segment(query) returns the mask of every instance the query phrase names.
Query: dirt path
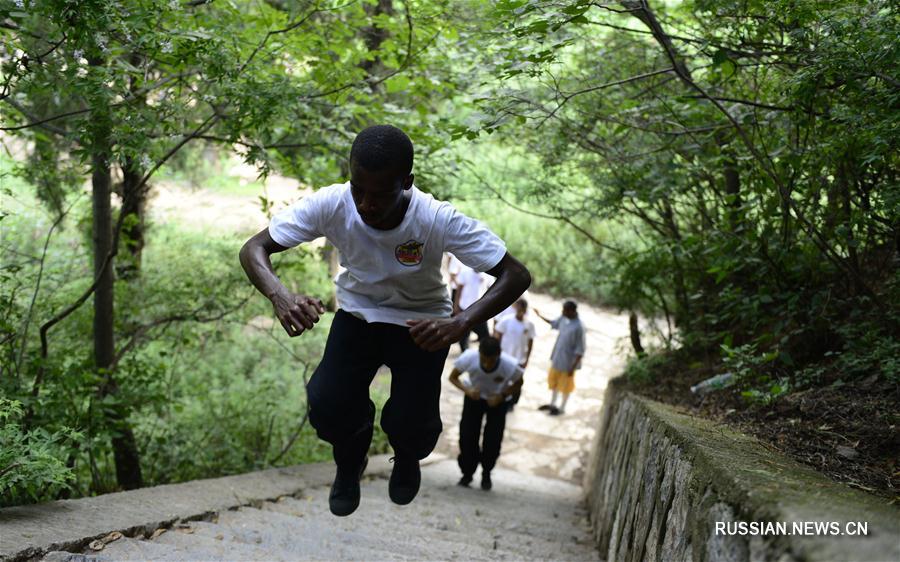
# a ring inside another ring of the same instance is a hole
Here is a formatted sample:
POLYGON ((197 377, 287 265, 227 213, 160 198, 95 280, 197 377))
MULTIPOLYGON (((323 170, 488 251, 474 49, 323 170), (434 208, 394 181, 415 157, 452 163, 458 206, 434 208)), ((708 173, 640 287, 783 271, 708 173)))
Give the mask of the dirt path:
POLYGON ((199 230, 233 234, 243 238, 264 228, 268 223, 268 217, 263 213, 259 197, 264 196, 273 203, 273 211, 278 211, 308 191, 303 190, 300 182, 287 177, 272 175, 255 190, 251 184, 257 184, 256 172, 252 167, 235 162, 228 170, 229 175, 238 177, 248 187, 246 193, 225 193, 216 190, 215 184, 197 190, 175 182, 158 181, 153 184, 148 209, 151 220, 159 222, 175 220, 199 230))
MULTIPOLYGON (((622 372, 627 347, 628 319, 626 315, 582 304, 578 310, 586 329, 587 350, 582 369, 576 373, 576 390, 570 399, 565 416, 552 417, 536 409, 550 400, 550 393, 545 384, 550 355, 557 333, 539 319, 533 318, 537 334, 520 402, 508 418, 499 466, 537 476, 562 479, 580 484, 584 464, 598 424, 603 395, 608 380, 622 372)), ((193 190, 182 186, 158 183, 150 205, 151 217, 161 221, 175 219, 200 229, 208 229, 244 237, 266 226, 267 218, 262 212, 257 198, 260 192, 244 195, 216 193, 214 189, 193 190)), ((460 347, 454 345, 448 359, 444 380, 441 407, 444 430, 436 450, 453 458, 458 454, 458 427, 462 405, 462 394, 446 380, 460 347)), ((267 182, 266 195, 280 208, 303 194, 298 182, 272 175, 267 182)), ((530 292, 527 297, 531 307, 536 307, 547 317, 558 316, 562 301, 539 293, 530 292)), ((236 166, 231 173, 255 182, 254 170, 236 166)))

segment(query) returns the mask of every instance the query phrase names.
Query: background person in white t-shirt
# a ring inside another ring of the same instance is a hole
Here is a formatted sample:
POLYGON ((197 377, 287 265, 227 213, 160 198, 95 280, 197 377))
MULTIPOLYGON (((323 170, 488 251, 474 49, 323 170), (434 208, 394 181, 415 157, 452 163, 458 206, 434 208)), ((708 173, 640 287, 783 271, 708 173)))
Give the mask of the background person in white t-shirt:
MULTIPOLYGON (((495 326, 495 336, 500 342, 502 352, 514 358, 523 370, 527 367, 535 336, 535 326, 526 316, 528 303, 524 298, 520 298, 513 306, 514 314, 504 316, 495 326)), ((512 395, 508 408, 511 412, 521 395, 521 389, 512 395)))
POLYGON ((499 456, 504 432, 508 401, 512 394, 521 388, 523 372, 516 359, 501 353, 500 344, 495 338, 487 337, 480 341, 478 350, 468 350, 458 357, 449 378, 451 383, 464 392, 465 396, 459 431, 459 449, 458 463, 462 473, 459 485, 468 487, 479 464, 482 468, 481 488, 489 491, 492 487, 491 472, 499 456), (482 442, 479 447, 479 437, 482 432, 482 422, 485 418, 482 442), (468 381, 461 381, 462 373, 468 373, 468 381))
MULTIPOLYGON (((466 310, 480 298, 487 286, 487 281, 483 274, 463 264, 455 278, 457 285, 456 299, 454 303, 454 315, 466 310)), ((489 335, 487 320, 475 324, 465 332, 459 341, 461 351, 468 350, 470 333, 474 331, 478 337, 478 342, 489 335)))
POLYGON ((325 187, 298 201, 272 218, 269 227, 256 234, 241 248, 240 262, 254 286, 271 300, 275 314, 289 336, 297 336, 314 327, 325 308, 319 298, 289 291, 275 274, 269 255, 324 236, 338 249, 343 270, 335 279, 338 304, 321 361, 307 384, 309 419, 320 438, 332 444, 337 470, 328 503, 334 515, 349 515, 359 506, 360 478, 365 469, 376 409, 369 397, 369 385, 381 364, 391 368, 391 394, 382 412, 381 424, 396 455, 388 487, 391 500, 398 504, 410 503, 418 492, 421 479, 419 461, 433 450, 442 428, 439 410, 440 380, 449 346, 473 326, 499 313, 523 293, 530 283, 529 271, 506 251, 504 243, 484 225, 416 188, 412 182, 413 146, 407 135, 395 127, 384 125, 367 128, 356 137, 350 151, 350 182, 325 187), (496 282, 483 297, 455 317, 441 271, 443 252, 450 252, 466 265, 496 277, 496 282))
POLYGON ((465 267, 456 257, 451 254, 446 254, 447 259, 446 266, 449 280, 448 284, 451 292, 451 302, 455 304, 457 301, 458 286, 457 277, 463 267, 465 267))

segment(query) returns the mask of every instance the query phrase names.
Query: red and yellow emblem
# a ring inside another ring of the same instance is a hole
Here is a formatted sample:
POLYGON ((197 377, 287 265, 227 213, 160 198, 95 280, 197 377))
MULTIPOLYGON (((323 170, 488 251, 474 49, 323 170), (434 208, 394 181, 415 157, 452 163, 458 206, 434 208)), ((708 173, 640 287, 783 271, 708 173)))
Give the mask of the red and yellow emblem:
POLYGON ((397 246, 395 250, 395 256, 399 263, 405 266, 414 266, 420 264, 423 258, 423 244, 414 240, 410 240, 397 246))

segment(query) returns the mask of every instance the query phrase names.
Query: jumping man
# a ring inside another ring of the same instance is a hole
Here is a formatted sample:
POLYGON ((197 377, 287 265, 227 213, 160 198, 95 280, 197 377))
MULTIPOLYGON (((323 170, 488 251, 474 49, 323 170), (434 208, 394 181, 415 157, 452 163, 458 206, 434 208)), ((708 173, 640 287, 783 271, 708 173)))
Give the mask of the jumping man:
POLYGON ((442 428, 439 412, 440 378, 449 346, 475 325, 499 313, 525 291, 531 280, 528 270, 506 251, 505 244, 484 225, 416 188, 413 183, 413 145, 405 133, 391 125, 368 127, 355 138, 349 154, 350 182, 322 188, 274 216, 269 226, 246 242, 240 253, 240 262, 254 286, 272 302, 275 315, 289 336, 298 336, 314 327, 325 310, 319 298, 290 292, 275 274, 269 255, 324 236, 338 249, 344 271, 335 278, 338 305, 321 361, 307 385, 310 422, 320 438, 331 444, 337 468, 329 499, 331 513, 346 517, 358 507, 360 497, 359 481, 365 469, 376 409, 369 397, 369 386, 381 364, 391 368, 391 393, 382 413, 381 424, 394 451, 394 465, 388 487, 392 502, 402 505, 414 500, 420 485, 419 461, 432 452, 442 428), (444 251, 454 254, 462 263, 496 277, 496 282, 478 302, 451 318, 451 303, 439 269, 444 251))

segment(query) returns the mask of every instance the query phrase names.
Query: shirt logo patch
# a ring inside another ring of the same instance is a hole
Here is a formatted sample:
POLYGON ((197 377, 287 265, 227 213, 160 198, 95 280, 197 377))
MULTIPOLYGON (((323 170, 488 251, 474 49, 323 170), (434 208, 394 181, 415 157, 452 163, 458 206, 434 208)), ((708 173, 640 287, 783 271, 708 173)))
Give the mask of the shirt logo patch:
POLYGON ((495 383, 502 383, 504 380, 505 379, 501 376, 497 376, 493 379, 495 383))
POLYGON ((405 266, 414 266, 420 264, 423 258, 423 244, 414 240, 410 240, 405 243, 398 245, 395 250, 395 256, 399 263, 405 266))

